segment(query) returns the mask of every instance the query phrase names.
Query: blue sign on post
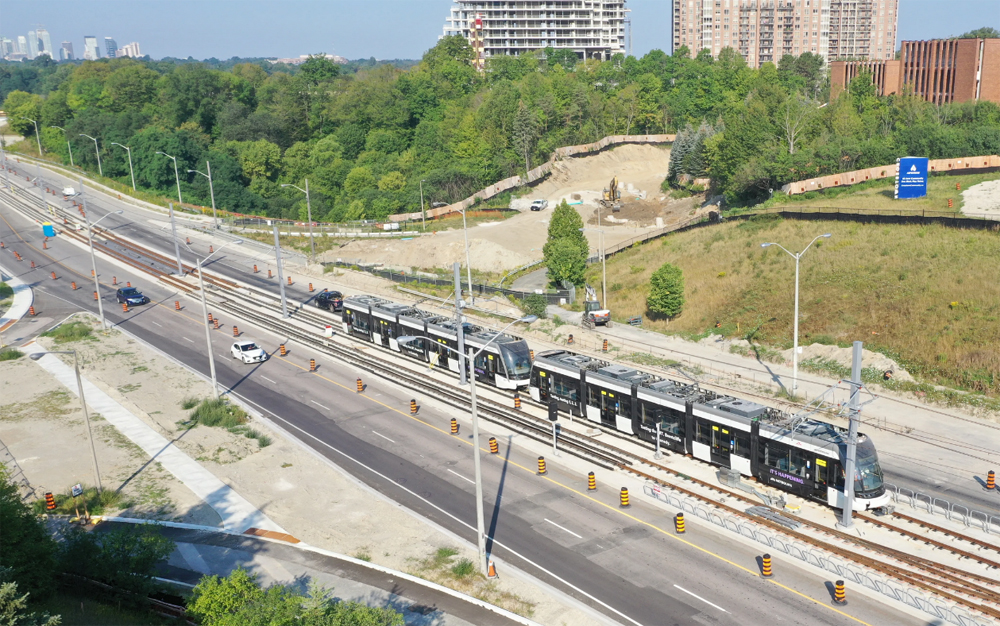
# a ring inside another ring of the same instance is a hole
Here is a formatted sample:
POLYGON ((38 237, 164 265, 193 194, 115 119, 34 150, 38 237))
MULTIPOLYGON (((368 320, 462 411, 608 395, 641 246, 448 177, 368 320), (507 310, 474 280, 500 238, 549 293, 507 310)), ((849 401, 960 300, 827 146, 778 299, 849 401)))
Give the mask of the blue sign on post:
POLYGON ((898 160, 898 170, 896 178, 895 193, 895 199, 905 199, 925 197, 927 193, 928 158, 916 157, 903 157, 898 160))
POLYGON ((42 224, 43 232, 44 237, 55 237, 55 230, 53 224, 50 222, 45 222, 42 224))

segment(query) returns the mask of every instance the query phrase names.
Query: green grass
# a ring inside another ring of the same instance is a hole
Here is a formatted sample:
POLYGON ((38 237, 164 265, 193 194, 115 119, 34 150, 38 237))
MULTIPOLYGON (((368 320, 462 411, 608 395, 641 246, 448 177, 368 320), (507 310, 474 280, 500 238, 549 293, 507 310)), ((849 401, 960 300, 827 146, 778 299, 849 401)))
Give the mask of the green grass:
MULTIPOLYGON (((793 259, 775 247, 761 249, 762 242, 776 242, 797 253, 817 235, 832 232, 832 239, 818 241, 802 259, 800 271, 800 345, 819 343, 847 346, 854 340, 864 340, 866 349, 885 353, 922 382, 1000 396, 1000 298, 1000 283, 996 280, 995 259, 1000 258, 1000 240, 994 232, 933 225, 883 225, 852 222, 783 219, 778 216, 763 216, 742 222, 735 221, 671 235, 612 257, 607 264, 608 283, 620 283, 624 288, 608 293, 614 320, 623 323, 631 316, 644 314, 644 329, 698 339, 712 333, 751 340, 764 361, 791 347, 795 266, 793 259), (681 314, 672 320, 649 318, 645 307, 651 273, 667 261, 683 270, 686 302, 681 314), (636 274, 632 267, 646 268, 636 274)), ((947 402, 977 403, 987 401, 959 393, 947 402)), ((599 284, 601 266, 588 267, 588 283, 599 284)))
POLYGON ((195 408, 199 404, 200 400, 195 397, 187 397, 182 400, 181 405, 182 410, 189 410, 195 408))
POLYGON ((92 330, 91 326, 84 322, 77 321, 64 324, 43 333, 42 336, 53 338, 56 344, 68 343, 77 341, 93 339, 92 330))
POLYGON ((207 399, 202 401, 190 415, 190 424, 198 424, 206 426, 215 426, 230 429, 243 425, 249 421, 247 414, 242 408, 232 405, 223 399, 213 400, 207 399))
POLYGON ((272 439, 268 436, 255 429, 247 427, 246 425, 241 425, 229 428, 229 431, 235 434, 241 434, 247 438, 257 440, 259 447, 262 448, 269 446, 273 443, 272 439))
POLYGON ((0 362, 5 361, 15 360, 20 358, 24 356, 24 353, 19 350, 15 348, 10 347, 6 347, 0 350, 0 362))
POLYGON ((84 493, 77 498, 73 498, 69 489, 62 493, 54 494, 57 508, 53 511, 47 511, 44 499, 35 500, 31 505, 36 514, 46 513, 72 515, 78 510, 82 516, 86 510, 92 515, 103 515, 108 511, 114 511, 127 508, 131 505, 120 492, 106 488, 99 493, 96 487, 84 487, 84 493))
POLYGON ((76 406, 70 406, 72 396, 65 390, 54 390, 36 395, 26 402, 17 402, 0 405, 0 421, 17 421, 28 418, 35 419, 58 419, 69 415, 77 410, 76 406))
POLYGON ((3 300, 13 295, 13 288, 5 282, 0 282, 0 300, 3 300))

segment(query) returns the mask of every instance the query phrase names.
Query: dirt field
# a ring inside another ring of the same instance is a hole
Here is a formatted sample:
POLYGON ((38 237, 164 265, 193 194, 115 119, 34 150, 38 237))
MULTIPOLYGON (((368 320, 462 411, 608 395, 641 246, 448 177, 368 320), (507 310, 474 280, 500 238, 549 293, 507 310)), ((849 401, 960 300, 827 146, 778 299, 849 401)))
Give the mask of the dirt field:
MULTIPOLYGON (((592 624, 596 622, 578 610, 567 607, 531 583, 512 574, 489 586, 472 579, 454 580, 423 567, 440 547, 455 548, 454 561, 463 558, 475 559, 477 555, 394 505, 374 496, 312 454, 255 420, 250 426, 270 437, 272 443, 262 448, 256 440, 220 428, 199 426, 186 431, 180 424, 191 412, 180 407, 185 398, 207 398, 211 392, 208 383, 121 332, 113 331, 108 336, 61 345, 79 351, 84 376, 238 492, 293 535, 309 544, 429 578, 550 624, 592 624)), ((93 485, 90 453, 78 400, 35 363, 25 358, 0 363, 0 436, 40 495, 43 491, 66 492, 77 482, 93 485)), ((104 489, 121 488, 130 506, 120 514, 220 526, 219 516, 156 463, 145 466, 149 457, 111 426, 92 413, 104 489)), ((48 348, 50 339, 38 340, 48 348)))
POLYGON ((981 215, 985 214, 993 217, 1000 216, 1000 180, 995 180, 975 184, 961 194, 964 201, 961 209, 963 213, 981 215))
MULTIPOLYGON (((620 223, 602 220, 605 231, 605 244, 609 246, 638 235, 648 228, 655 228, 657 216, 664 225, 688 215, 696 205, 693 199, 670 202, 659 189, 667 173, 670 152, 668 148, 646 145, 626 145, 589 157, 569 159, 556 164, 552 174, 523 197, 512 201, 511 208, 523 211, 521 215, 502 221, 483 223, 469 229, 471 266, 476 270, 498 272, 516 268, 541 257, 551 212, 562 199, 573 204, 585 222, 596 221, 597 201, 613 176, 618 176, 625 209, 611 216, 620 223), (527 208, 534 199, 548 199, 549 207, 541 212, 532 212, 527 208)), ((408 240, 373 240, 353 241, 340 248, 320 255, 322 260, 330 261, 338 259, 381 263, 394 268, 448 267, 455 262, 465 264, 464 233, 460 228, 408 240)), ((597 250, 598 233, 587 232, 592 247, 597 250)))

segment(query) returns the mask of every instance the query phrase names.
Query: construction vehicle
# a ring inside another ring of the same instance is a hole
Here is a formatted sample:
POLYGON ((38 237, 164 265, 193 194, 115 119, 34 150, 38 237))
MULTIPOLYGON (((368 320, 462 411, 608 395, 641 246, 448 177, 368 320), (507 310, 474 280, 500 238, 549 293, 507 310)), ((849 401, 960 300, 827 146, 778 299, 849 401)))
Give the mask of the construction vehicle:
POLYGON ((584 310, 581 325, 587 328, 593 328, 598 325, 611 326, 610 310, 601 308, 601 302, 597 299, 595 289, 587 284, 584 305, 584 310))
POLYGON ((620 204, 621 193, 619 189, 619 182, 616 175, 609 184, 609 187, 603 190, 603 196, 600 201, 601 205, 612 210, 612 212, 617 212, 621 210, 621 202, 620 204))

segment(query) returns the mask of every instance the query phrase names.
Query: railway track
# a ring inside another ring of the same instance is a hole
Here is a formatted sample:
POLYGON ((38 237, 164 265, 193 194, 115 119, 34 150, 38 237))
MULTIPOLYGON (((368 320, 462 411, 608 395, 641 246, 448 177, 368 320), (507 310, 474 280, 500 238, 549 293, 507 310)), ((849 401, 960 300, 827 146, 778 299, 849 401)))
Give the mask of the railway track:
MULTIPOLYGON (((927 592, 941 596, 969 609, 1000 620, 1000 596, 995 579, 897 550, 802 519, 796 520, 813 530, 812 535, 792 530, 775 522, 748 513, 675 483, 652 475, 637 468, 639 462, 679 479, 690 481, 726 497, 754 505, 760 504, 755 499, 700 480, 585 435, 563 431, 560 441, 563 449, 606 468, 622 470, 693 497, 729 513, 755 522, 927 592), (857 548, 853 550, 821 539, 820 534, 857 548), (857 549, 876 554, 879 558, 859 553, 857 549)), ((433 379, 389 361, 337 343, 255 309, 262 308, 277 314, 279 307, 276 297, 242 289, 238 283, 205 272, 205 281, 214 288, 213 305, 235 316, 252 322, 354 366, 381 376, 463 410, 472 408, 463 390, 433 379)), ((174 261, 163 255, 132 243, 103 229, 95 228, 106 243, 94 242, 96 249, 187 294, 197 290, 184 281, 160 269, 155 265, 174 266, 174 261)), ((489 398, 479 398, 480 416, 537 440, 550 442, 551 431, 549 421, 517 411, 489 398)), ((933 539, 882 519, 856 514, 858 519, 977 563, 988 570, 1000 571, 1000 561, 933 539)), ((917 524, 948 539, 964 542, 977 549, 1000 554, 994 545, 896 512, 893 517, 909 524, 917 524)), ((307 324, 325 325, 338 323, 334 316, 298 306, 289 315, 307 324)), ((10 197, 36 218, 47 220, 52 216, 41 208, 42 200, 23 193, 10 197)), ((88 237, 70 228, 62 228, 62 233, 85 244, 88 237)), ((77 219, 68 211, 49 205, 65 221, 77 219)), ((634 444, 644 443, 614 431, 615 435, 634 444)), ((195 273, 195 268, 184 266, 185 271, 195 273)))

